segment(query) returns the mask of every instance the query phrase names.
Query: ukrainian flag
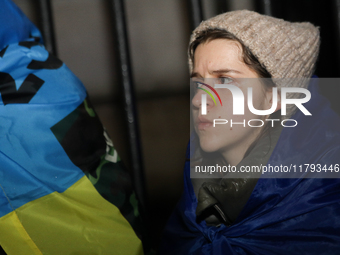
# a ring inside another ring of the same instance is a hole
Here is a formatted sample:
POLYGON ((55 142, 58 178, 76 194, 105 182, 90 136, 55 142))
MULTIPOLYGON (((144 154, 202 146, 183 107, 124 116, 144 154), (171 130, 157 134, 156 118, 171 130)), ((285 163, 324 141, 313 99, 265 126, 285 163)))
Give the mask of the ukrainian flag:
POLYGON ((35 27, 10 0, 0 0, 0 154, 0 244, 4 252, 9 255, 40 254, 57 255, 64 254, 143 254, 142 244, 129 223, 123 216, 117 207, 102 197, 94 186, 107 162, 114 164, 118 163, 119 159, 88 100, 86 91, 83 85, 61 61, 48 53, 41 44, 39 31, 35 27), (85 174, 90 176, 91 182, 85 174))

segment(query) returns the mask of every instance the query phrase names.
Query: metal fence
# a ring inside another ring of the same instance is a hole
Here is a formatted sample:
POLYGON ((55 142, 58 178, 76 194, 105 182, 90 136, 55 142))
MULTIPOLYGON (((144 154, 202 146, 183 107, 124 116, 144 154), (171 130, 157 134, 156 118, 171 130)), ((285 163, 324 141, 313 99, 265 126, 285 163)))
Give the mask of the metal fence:
MULTIPOLYGON (((340 0, 318 1, 320 0, 253 0, 256 12, 292 21, 309 21, 316 25, 321 27, 321 36, 322 40, 320 57, 317 65, 316 74, 321 77, 338 77, 340 74, 340 0)), ((133 179, 136 191, 141 203, 147 205, 145 181, 138 126, 138 119, 136 113, 133 78, 131 65, 124 6, 124 0, 107 0, 111 9, 111 16, 114 26, 113 32, 116 39, 116 62, 120 72, 120 84, 124 93, 124 106, 126 125, 128 132, 128 140, 131 162, 133 179)), ((53 25, 53 12, 51 6, 51 0, 39 0, 38 3, 41 23, 40 28, 43 34, 46 48, 50 51, 57 55, 53 25)), ((188 19, 190 19, 192 30, 205 18, 201 0, 188 0, 188 19)), ((337 98, 340 93, 340 87, 336 83, 334 86, 320 89, 331 101, 333 108, 339 112, 340 102, 337 98)), ((230 10, 229 5, 229 1, 217 1, 220 12, 230 10)))

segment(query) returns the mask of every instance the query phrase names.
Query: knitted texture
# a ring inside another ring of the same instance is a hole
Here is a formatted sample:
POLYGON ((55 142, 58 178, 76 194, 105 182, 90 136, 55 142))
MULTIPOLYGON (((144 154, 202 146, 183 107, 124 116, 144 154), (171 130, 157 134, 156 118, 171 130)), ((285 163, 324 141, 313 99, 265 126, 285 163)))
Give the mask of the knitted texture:
MULTIPOLYGON (((195 40, 199 32, 209 29, 218 29, 225 30, 233 34, 244 43, 257 58, 259 61, 267 70, 271 74, 274 81, 283 78, 311 78, 319 51, 320 39, 318 28, 308 22, 298 23, 293 23, 254 12, 246 10, 240 10, 225 13, 214 17, 201 23, 193 32, 190 42, 191 43, 195 40)), ((192 72, 193 64, 189 57, 189 64, 190 70, 192 72)), ((276 82, 278 87, 285 86, 276 82)), ((297 86, 308 86, 304 83, 297 86)))

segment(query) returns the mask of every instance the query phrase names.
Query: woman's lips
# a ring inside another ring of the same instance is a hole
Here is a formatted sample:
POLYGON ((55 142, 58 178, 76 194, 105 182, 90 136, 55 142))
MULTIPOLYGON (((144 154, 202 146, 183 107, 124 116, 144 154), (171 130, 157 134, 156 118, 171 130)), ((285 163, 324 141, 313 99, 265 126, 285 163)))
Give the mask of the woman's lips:
POLYGON ((212 126, 213 126, 213 122, 200 116, 199 116, 196 122, 197 129, 200 130, 204 130, 212 126))
POLYGON ((198 130, 204 130, 212 126, 213 123, 209 122, 199 122, 197 126, 198 130))

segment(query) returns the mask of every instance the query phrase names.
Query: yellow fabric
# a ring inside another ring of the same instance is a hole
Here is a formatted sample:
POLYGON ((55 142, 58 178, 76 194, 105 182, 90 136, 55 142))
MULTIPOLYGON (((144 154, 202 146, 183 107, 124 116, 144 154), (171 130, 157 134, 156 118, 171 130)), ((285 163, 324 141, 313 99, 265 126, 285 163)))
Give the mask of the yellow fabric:
POLYGON ((32 241, 19 220, 15 212, 12 212, 0 218, 0 234, 1 232, 0 244, 8 255, 12 254, 23 255, 42 255, 42 254, 37 247, 33 241, 32 241))
MULTIPOLYGON (((60 193, 55 192, 26 204, 16 210, 17 215, 26 231, 30 237, 42 253, 29 253, 32 254, 57 255, 77 254, 86 255, 122 254, 135 255, 143 254, 141 241, 138 238, 129 224, 116 207, 102 198, 90 182, 86 175, 64 192, 60 193)), ((21 236, 17 235, 12 238, 6 239, 6 245, 1 244, 8 255, 19 255, 27 253, 12 252, 18 244, 24 242, 21 236)), ((1 235, 5 235, 12 230, 1 227, 1 235)), ((30 245, 31 241, 26 239, 26 246, 30 245)))

